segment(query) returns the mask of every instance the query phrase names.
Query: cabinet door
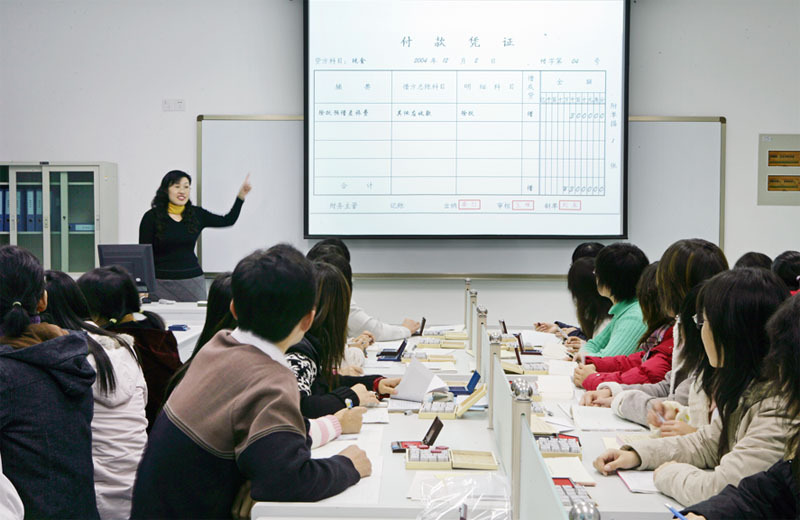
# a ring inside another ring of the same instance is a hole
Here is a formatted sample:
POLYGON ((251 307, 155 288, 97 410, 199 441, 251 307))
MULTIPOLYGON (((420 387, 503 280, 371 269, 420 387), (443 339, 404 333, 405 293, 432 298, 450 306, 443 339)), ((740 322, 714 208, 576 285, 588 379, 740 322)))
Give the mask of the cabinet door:
POLYGON ((32 252, 41 261, 45 268, 49 268, 49 244, 45 239, 44 219, 43 174, 41 167, 10 166, 9 171, 9 228, 10 241, 32 252))
POLYGON ((95 185, 94 181, 97 171, 96 167, 53 167, 48 168, 49 183, 48 212, 50 216, 50 228, 51 262, 52 268, 72 273, 81 273, 93 269, 96 265, 95 260, 96 256, 95 185))

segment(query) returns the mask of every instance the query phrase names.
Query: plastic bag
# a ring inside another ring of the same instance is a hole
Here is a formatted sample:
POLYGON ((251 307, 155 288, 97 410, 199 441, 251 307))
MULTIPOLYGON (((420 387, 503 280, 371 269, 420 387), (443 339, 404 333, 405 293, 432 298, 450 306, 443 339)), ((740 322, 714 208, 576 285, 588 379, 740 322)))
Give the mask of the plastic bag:
POLYGON ((425 506, 422 512, 417 516, 417 520, 459 520, 465 510, 467 520, 511 520, 511 501, 509 480, 505 477, 494 473, 486 473, 449 477, 427 485, 423 484, 423 499, 425 506))

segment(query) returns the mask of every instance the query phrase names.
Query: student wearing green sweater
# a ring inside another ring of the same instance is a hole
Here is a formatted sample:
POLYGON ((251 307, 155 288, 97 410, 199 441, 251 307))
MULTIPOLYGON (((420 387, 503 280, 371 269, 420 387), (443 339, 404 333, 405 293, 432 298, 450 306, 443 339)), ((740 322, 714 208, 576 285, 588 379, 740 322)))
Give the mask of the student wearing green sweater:
POLYGON ((580 351, 577 358, 580 363, 586 354, 601 357, 623 355, 629 355, 635 351, 640 338, 647 329, 636 295, 636 286, 643 270, 650 264, 647 257, 637 246, 626 243, 615 243, 603 248, 596 257, 595 274, 598 292, 611 300, 613 305, 609 311, 612 318, 608 325, 596 336, 585 343, 577 338, 569 338, 566 343, 567 347, 580 351))

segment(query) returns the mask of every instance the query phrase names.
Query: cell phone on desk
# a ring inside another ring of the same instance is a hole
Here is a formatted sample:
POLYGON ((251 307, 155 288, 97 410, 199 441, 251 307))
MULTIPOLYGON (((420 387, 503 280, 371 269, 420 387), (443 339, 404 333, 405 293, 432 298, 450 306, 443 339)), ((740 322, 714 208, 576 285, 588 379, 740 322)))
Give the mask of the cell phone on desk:
POLYGON ((393 441, 391 444, 392 453, 404 453, 409 447, 432 446, 444 426, 442 422, 438 417, 435 417, 430 427, 421 441, 393 441))
POLYGON ((426 322, 426 318, 422 316, 421 323, 421 324, 417 332, 412 333, 412 336, 420 336, 423 334, 426 322))

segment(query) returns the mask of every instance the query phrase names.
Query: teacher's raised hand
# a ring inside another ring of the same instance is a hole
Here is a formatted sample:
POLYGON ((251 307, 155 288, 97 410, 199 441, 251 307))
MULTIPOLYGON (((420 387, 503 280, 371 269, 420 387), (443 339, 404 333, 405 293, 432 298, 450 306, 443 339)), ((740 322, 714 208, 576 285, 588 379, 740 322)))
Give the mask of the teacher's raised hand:
POLYGON ((239 191, 238 196, 239 199, 244 200, 251 190, 252 186, 250 183, 250 173, 248 173, 239 191))

